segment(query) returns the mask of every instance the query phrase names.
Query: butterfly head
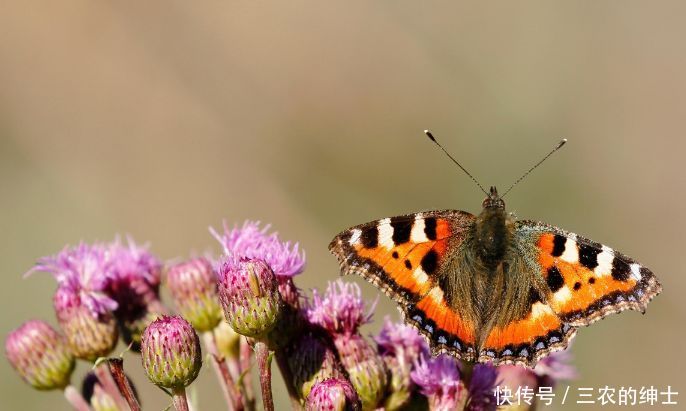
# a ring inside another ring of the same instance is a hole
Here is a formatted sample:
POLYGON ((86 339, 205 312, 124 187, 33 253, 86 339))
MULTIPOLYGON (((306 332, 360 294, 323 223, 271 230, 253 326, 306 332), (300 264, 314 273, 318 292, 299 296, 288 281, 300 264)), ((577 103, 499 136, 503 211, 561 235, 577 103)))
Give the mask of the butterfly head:
POLYGON ((499 195, 495 186, 490 186, 490 192, 483 202, 481 206, 485 209, 505 209, 505 203, 499 195))

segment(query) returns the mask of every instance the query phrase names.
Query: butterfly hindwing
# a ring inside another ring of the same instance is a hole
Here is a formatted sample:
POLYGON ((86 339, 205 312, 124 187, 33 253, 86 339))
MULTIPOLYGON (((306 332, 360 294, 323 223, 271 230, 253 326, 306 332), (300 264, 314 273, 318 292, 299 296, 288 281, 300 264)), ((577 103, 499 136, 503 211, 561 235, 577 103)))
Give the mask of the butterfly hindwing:
POLYGON ((451 309, 446 302, 437 280, 445 266, 449 250, 454 249, 461 243, 475 217, 469 213, 451 210, 425 212, 382 219, 350 228, 334 238, 329 248, 339 261, 343 274, 357 274, 365 278, 398 303, 405 320, 429 339, 435 351, 450 351, 460 358, 470 359, 474 354, 474 332, 473 325, 466 323, 455 310, 451 309))
POLYGON ((649 301, 661 291, 661 286, 652 272, 627 256, 606 246, 546 224, 530 221, 517 222, 517 230, 529 238, 530 242, 534 243, 535 261, 549 288, 548 303, 558 316, 565 322, 573 326, 586 326, 609 315, 629 309, 644 312, 649 301))

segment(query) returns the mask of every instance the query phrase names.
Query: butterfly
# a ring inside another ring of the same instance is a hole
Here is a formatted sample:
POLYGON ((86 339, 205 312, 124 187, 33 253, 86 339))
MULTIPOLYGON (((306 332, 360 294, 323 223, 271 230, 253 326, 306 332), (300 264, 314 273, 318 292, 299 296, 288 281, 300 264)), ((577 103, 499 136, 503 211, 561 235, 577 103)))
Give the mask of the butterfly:
MULTIPOLYGON (((551 225, 531 220, 518 220, 505 210, 505 203, 495 187, 490 187, 479 215, 457 210, 428 211, 381 219, 352 227, 342 232, 331 241, 329 248, 339 262, 343 274, 357 274, 369 281, 397 303, 404 321, 418 330, 428 341, 434 355, 444 352, 466 361, 517 364, 533 367, 538 361, 552 352, 566 349, 579 327, 589 325, 611 314, 630 309, 644 312, 649 301, 662 291, 660 283, 650 270, 629 257, 609 247, 551 225)), ((563 144, 564 141, 528 172, 534 169, 563 144)), ((445 151, 427 130, 429 137, 445 151)))

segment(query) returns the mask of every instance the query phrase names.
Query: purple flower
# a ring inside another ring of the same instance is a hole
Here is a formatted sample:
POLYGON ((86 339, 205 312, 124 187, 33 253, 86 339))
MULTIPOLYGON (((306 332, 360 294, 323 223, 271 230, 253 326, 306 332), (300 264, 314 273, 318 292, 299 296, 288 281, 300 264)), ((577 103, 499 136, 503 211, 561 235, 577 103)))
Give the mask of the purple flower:
POLYGON ((142 364, 151 382, 164 388, 178 389, 190 385, 198 375, 202 364, 202 359, 199 338, 192 325, 180 316, 163 316, 150 324, 144 331, 141 342, 141 348, 142 364))
POLYGON ((32 320, 26 322, 18 328, 10 332, 5 342, 5 355, 12 366, 28 384, 37 389, 42 390, 60 389, 68 385, 74 366, 74 358, 65 339, 46 322, 38 320, 32 320))
POLYGON ((452 410, 460 408, 458 404, 464 400, 464 387, 461 383, 459 369, 455 358, 443 354, 436 357, 432 357, 425 355, 421 356, 415 365, 415 369, 411 372, 411 377, 415 384, 420 388, 420 392, 428 398, 431 410, 452 410))
POLYGON ((309 321, 322 327, 332 333, 342 333, 349 334, 356 333, 359 327, 363 324, 370 322, 376 303, 375 301, 369 310, 365 310, 366 304, 362 298, 359 286, 355 283, 347 283, 339 279, 329 283, 326 291, 323 297, 318 294, 317 290, 313 290, 313 296, 312 301, 307 308, 307 316, 309 321))
POLYGON ((117 315, 123 319, 139 318, 141 311, 145 311, 149 303, 158 300, 159 287, 161 278, 162 263, 148 251, 148 246, 138 246, 132 238, 128 236, 126 245, 117 237, 107 248, 108 255, 105 288, 108 293, 119 304, 117 315))
POLYGON ((107 273, 108 251, 104 245, 98 243, 92 245, 82 243, 74 247, 66 247, 56 255, 43 257, 39 259, 37 263, 26 275, 27 276, 37 271, 49 272, 57 281, 59 289, 68 290, 73 297, 78 299, 81 305, 85 306, 94 317, 113 311, 118 307, 118 303, 105 292, 108 280, 107 273))
POLYGON ((298 243, 282 242, 276 232, 268 235, 269 225, 260 228, 260 222, 245 221, 242 227, 229 228, 225 221, 223 225, 224 233, 220 234, 210 227, 211 234, 219 241, 227 255, 264 260, 272 269, 277 276, 286 276, 291 277, 302 272, 305 264, 305 253, 300 251, 298 243))
POLYGON ((356 411, 361 409, 361 405, 360 400, 355 390, 349 381, 341 378, 331 378, 318 383, 314 386, 308 396, 306 401, 305 408, 308 411, 356 411))
POLYGON ((166 279, 166 284, 181 315, 188 320, 199 332, 211 331, 218 325, 222 318, 222 312, 217 293, 217 276, 210 262, 203 258, 196 258, 173 265, 167 270, 166 279))
POLYGON ((268 264, 258 259, 236 258, 228 255, 221 262, 218 273, 219 283, 218 290, 220 303, 224 312, 225 317, 233 329, 239 334, 254 338, 261 338, 273 328, 279 320, 282 312, 283 305, 275 275, 268 264))
POLYGON ((566 350, 555 352, 549 355, 538 362, 533 371, 538 377, 538 386, 554 386, 557 381, 574 379, 578 377, 578 373, 576 369, 571 363, 572 357, 568 348, 566 350))
POLYGON ((469 386, 469 397, 467 401, 466 409, 472 411, 495 411, 497 407, 494 391, 496 385, 497 371, 495 367, 489 364, 476 364, 473 369, 471 380, 469 386))
POLYGON ((380 354, 386 356, 401 357, 408 362, 412 362, 422 354, 429 354, 429 347, 424 338, 418 333, 416 329, 402 322, 393 323, 387 315, 384 319, 384 323, 379 335, 375 337, 380 354))

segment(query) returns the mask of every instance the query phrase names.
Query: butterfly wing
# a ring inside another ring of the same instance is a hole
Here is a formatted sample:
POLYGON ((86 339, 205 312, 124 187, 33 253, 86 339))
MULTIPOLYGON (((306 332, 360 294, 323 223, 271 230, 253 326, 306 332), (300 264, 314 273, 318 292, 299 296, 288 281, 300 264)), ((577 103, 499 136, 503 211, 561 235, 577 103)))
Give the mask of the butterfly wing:
POLYGON ((531 251, 535 253, 535 265, 544 277, 550 290, 549 304, 562 320, 574 326, 586 326, 609 315, 629 309, 644 312, 651 299, 661 292, 661 285, 653 273, 647 268, 623 254, 608 247, 577 235, 542 223, 531 221, 520 221, 517 229, 522 236, 530 238, 527 242, 535 244, 531 251))
POLYGON ((343 274, 357 274, 368 280, 392 299, 398 303, 405 321, 419 330, 430 341, 433 351, 447 351, 460 358, 469 360, 474 358, 475 333, 473 324, 463 319, 458 312, 448 306, 438 282, 448 265, 449 250, 454 250, 462 243, 475 218, 472 214, 453 210, 425 212, 383 219, 356 226, 342 232, 332 240, 329 249, 338 259, 343 274))
POLYGON ((480 351, 480 359, 518 363, 533 366, 537 360, 552 352, 566 348, 579 326, 586 326, 609 315, 629 309, 644 312, 648 302, 661 291, 661 286, 652 272, 627 256, 608 247, 552 226, 533 221, 517 221, 515 227, 516 254, 513 259, 520 259, 522 264, 513 264, 524 270, 538 282, 545 282, 545 287, 533 290, 527 303, 530 310, 525 318, 491 330, 480 351))

